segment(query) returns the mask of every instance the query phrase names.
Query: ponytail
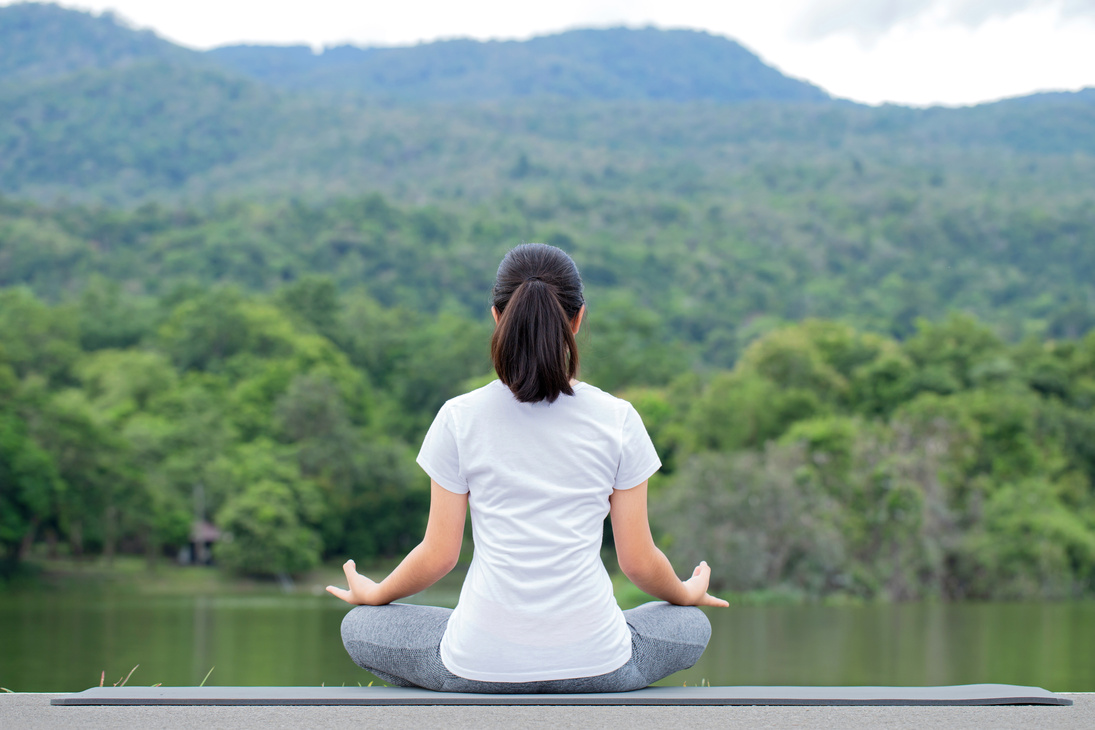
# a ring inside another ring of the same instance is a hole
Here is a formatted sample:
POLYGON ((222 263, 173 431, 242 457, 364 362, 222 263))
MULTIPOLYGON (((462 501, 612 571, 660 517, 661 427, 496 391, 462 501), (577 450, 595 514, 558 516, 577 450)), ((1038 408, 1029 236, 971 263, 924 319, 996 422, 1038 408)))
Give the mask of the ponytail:
POLYGON ((583 305, 581 280, 574 262, 560 249, 542 244, 524 244, 510 251, 501 263, 496 280, 493 301, 500 318, 491 340, 491 357, 498 376, 520 402, 555 401, 560 394, 574 395, 570 382, 577 375, 579 360, 573 325, 583 305))

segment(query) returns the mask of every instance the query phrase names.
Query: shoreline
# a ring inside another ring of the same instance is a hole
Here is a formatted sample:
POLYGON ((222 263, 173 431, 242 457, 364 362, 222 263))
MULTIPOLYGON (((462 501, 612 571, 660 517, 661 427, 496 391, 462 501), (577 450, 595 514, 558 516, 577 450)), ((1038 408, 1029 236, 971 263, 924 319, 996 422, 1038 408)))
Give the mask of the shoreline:
MULTIPOLYGON (((164 559, 150 570, 143 556, 117 556, 110 565, 101 556, 83 560, 67 558, 30 561, 30 572, 8 585, 0 584, 0 597, 51 591, 150 596, 213 595, 326 595, 325 586, 344 583, 341 561, 326 563, 285 582, 273 577, 239 576, 215 566, 180 565, 164 559)), ((719 594, 735 606, 802 605, 848 605, 873 602, 855 600, 844 595, 813 600, 807 595, 775 590, 719 594)), ((408 601, 451 607, 455 606, 469 563, 464 561, 437 583, 408 601)), ((653 600, 631 584, 623 574, 613 569, 616 559, 609 554, 605 556, 617 602, 625 609, 653 600)), ((376 580, 381 579, 400 562, 393 558, 358 565, 361 572, 376 580)))
MULTIPOLYGON (((78 560, 71 558, 39 558, 28 561, 27 573, 7 583, 0 581, 0 597, 51 591, 150 596, 215 595, 325 595, 325 586, 344 581, 341 561, 328 562, 286 581, 270 576, 262 577, 233 574, 217 566, 181 565, 164 558, 150 570, 144 556, 121 555, 109 563, 101 556, 78 560)), ((781 589, 736 592, 722 591, 718 594, 733 606, 847 606, 897 603, 880 599, 864 599, 842 594, 819 597, 781 589)), ((433 586, 409 601, 454 607, 471 559, 461 561, 454 570, 433 586)), ((612 550, 606 550, 603 558, 612 580, 614 593, 621 608, 632 608, 652 599, 630 583, 616 567, 612 550)), ((399 563, 397 557, 358 564, 361 572, 376 580, 381 579, 399 563)), ((961 601, 939 601, 943 603, 961 603, 961 601)))

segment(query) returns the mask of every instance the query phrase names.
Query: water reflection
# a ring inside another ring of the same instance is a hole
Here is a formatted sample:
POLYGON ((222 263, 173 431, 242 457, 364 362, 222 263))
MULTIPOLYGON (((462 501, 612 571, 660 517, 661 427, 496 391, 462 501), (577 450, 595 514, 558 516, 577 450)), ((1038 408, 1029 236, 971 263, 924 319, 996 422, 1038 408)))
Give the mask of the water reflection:
MULTIPOLYGON (((667 679, 665 683, 752 685, 926 685, 995 682, 1042 686, 1059 691, 1093 691, 1095 683, 1095 602, 1042 604, 908 604, 837 607, 827 606, 738 607, 709 613, 713 623, 712 643, 697 667, 667 679)), ((131 684, 196 685, 213 666, 210 685, 353 685, 373 679, 350 663, 341 646, 338 630, 345 607, 326 597, 90 597, 74 603, 32 594, 0 597, 0 624, 3 628, 0 655, 0 685, 19 691, 74 691, 98 684, 100 671, 105 669, 109 686, 139 663, 131 684)))
POLYGON ((994 682, 1044 686, 1059 691, 1092 691, 1095 681, 1095 603, 976 604, 905 604, 837 607, 817 606, 735 607, 721 614, 711 613, 714 634, 709 649, 696 667, 672 679, 694 683, 707 678, 714 683, 736 685, 931 685, 994 682))

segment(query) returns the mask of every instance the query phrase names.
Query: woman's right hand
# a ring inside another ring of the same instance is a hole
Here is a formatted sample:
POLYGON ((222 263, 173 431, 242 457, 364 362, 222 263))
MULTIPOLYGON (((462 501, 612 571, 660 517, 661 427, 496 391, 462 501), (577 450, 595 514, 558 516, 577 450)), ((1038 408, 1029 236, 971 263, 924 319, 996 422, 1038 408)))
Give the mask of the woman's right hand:
POLYGON ((729 602, 712 596, 708 592, 711 570, 706 561, 703 561, 695 568, 691 578, 682 582, 689 600, 686 605, 721 607, 729 607, 729 602))
POLYGON ((354 560, 347 560, 343 567, 349 589, 344 589, 334 586, 327 586, 326 591, 352 605, 378 605, 384 601, 378 601, 377 594, 378 584, 367 577, 357 572, 354 560))
POLYGON ((708 594, 711 570, 705 561, 696 567, 691 578, 681 581, 667 558, 654 543, 650 529, 647 511, 648 482, 644 482, 630 489, 614 490, 610 498, 611 521, 618 562, 621 570, 639 589, 654 597, 676 605, 728 607, 729 603, 708 594))

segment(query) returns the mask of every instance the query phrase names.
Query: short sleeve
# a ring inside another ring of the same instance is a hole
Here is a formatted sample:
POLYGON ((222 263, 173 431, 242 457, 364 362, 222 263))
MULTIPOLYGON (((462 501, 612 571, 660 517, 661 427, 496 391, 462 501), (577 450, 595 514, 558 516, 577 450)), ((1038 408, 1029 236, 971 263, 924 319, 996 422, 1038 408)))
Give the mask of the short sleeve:
POLYGON ((638 413, 631 404, 627 404, 621 435, 622 441, 621 456, 614 489, 629 489, 647 481, 662 465, 653 444, 638 413))
POLYGON ((451 409, 447 402, 437 414, 426 435, 416 461, 433 480, 448 491, 463 495, 469 491, 466 479, 462 476, 456 436, 456 430, 451 409))

